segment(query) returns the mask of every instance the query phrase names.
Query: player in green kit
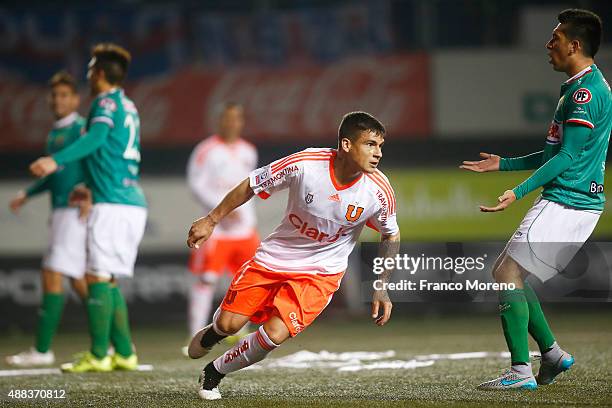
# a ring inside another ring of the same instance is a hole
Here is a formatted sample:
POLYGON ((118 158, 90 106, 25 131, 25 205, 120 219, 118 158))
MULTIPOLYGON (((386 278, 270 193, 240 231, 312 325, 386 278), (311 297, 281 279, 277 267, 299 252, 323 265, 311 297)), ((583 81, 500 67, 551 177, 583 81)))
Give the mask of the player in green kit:
POLYGON ((544 150, 523 157, 505 158, 481 152, 484 160, 463 162, 462 168, 478 172, 493 171, 537 170, 526 180, 512 190, 505 191, 495 207, 480 206, 483 212, 501 211, 536 188, 544 187, 541 195, 527 214, 495 264, 493 271, 496 282, 515 283, 516 290, 502 291, 500 295, 500 313, 503 330, 511 355, 512 366, 501 377, 481 384, 479 390, 529 389, 552 383, 557 375, 574 365, 574 357, 559 347, 543 313, 536 294, 525 280, 531 273, 544 282, 563 270, 595 228, 604 207, 604 178, 605 162, 612 125, 612 96, 609 85, 593 61, 601 42, 602 28, 601 18, 589 11, 569 8, 558 15, 559 22, 546 46, 554 71, 565 72, 569 79, 562 84, 559 102, 549 129, 544 150), (529 358, 528 339, 529 334, 537 341, 542 357, 538 374, 534 378, 529 358))
POLYGON ((83 158, 86 183, 91 190, 93 205, 88 221, 87 240, 87 267, 89 332, 92 340, 91 349, 75 362, 62 365, 62 369, 67 372, 108 371, 115 369, 133 370, 137 368, 137 357, 133 350, 125 300, 115 282, 116 276, 132 277, 138 246, 143 236, 147 216, 146 201, 139 183, 140 141, 140 127, 139 116, 134 103, 125 95, 121 86, 126 76, 131 56, 125 49, 113 44, 99 44, 94 47, 87 75, 94 99, 87 120, 86 133, 78 142, 50 156, 40 158, 30 165, 31 172, 40 178, 54 172, 61 166, 83 158), (116 351, 112 358, 106 354, 110 342, 116 351))
MULTIPOLYGON (((55 173, 32 184, 24 191, 20 191, 10 202, 11 209, 15 214, 32 197, 47 191, 50 193, 52 211, 49 224, 49 244, 42 263, 42 280, 43 298, 38 321, 35 346, 28 350, 6 358, 6 362, 10 365, 21 367, 53 364, 55 360, 51 345, 61 319, 64 306, 63 277, 68 277, 74 289, 83 300, 87 295, 87 286, 84 278, 86 262, 86 219, 81 219, 78 209, 69 207, 69 195, 76 185, 83 182, 83 170, 81 161, 75 161, 64 166, 55 173)), ((84 129, 85 121, 77 112, 80 101, 75 80, 71 75, 63 71, 55 74, 49 81, 50 90, 49 104, 56 121, 47 137, 46 152, 52 154, 77 141, 84 129)))

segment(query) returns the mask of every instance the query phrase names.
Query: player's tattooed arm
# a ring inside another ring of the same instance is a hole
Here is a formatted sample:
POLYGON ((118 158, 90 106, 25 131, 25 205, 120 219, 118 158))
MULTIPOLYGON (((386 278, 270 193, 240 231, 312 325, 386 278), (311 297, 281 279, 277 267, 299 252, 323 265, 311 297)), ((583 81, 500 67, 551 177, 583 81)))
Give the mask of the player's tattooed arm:
POLYGON ((191 248, 199 248, 200 244, 207 240, 211 235, 216 225, 225 217, 237 208, 244 204, 254 196, 248 177, 230 191, 223 199, 208 215, 193 222, 188 234, 187 245, 191 248))
MULTIPOLYGON (((386 290, 375 290, 373 295, 372 304, 372 318, 377 326, 382 326, 388 322, 390 318, 392 309, 392 303, 386 290)), ((399 253, 400 239, 400 233, 398 232, 393 235, 382 235, 379 250, 379 256, 385 258, 393 258, 399 253)), ((395 269, 386 269, 377 277, 384 283, 388 283, 392 274, 395 269)))

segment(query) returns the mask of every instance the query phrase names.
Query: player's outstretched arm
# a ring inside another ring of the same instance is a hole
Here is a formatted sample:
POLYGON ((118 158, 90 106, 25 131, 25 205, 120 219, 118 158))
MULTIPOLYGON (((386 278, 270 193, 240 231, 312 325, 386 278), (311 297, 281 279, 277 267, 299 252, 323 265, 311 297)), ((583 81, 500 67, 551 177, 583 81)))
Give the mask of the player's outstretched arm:
POLYGON ((250 182, 248 178, 239 184, 225 196, 223 200, 206 216, 199 219, 193 222, 188 234, 187 245, 191 248, 199 248, 200 244, 208 239, 212 233, 216 225, 225 217, 234 210, 245 203, 254 196, 254 192, 250 186, 250 182))
POLYGON ((44 177, 56 171, 59 165, 81 159, 89 155, 95 151, 105 143, 110 132, 110 128, 107 123, 97 122, 92 124, 86 135, 62 150, 52 156, 47 156, 39 158, 30 165, 30 172, 37 177, 44 177))
POLYGON ((11 201, 10 200, 9 206, 11 210, 14 214, 18 214, 20 209, 27 201, 27 196, 25 191, 21 190, 20 190, 11 201))
POLYGON ((569 168, 576 159, 589 139, 591 133, 591 129, 587 127, 578 125, 568 125, 565 129, 565 134, 561 148, 557 154, 540 167, 527 179, 512 190, 505 191, 503 195, 498 198, 499 204, 494 207, 479 206, 482 212, 492 212, 501 211, 508 207, 511 203, 523 197, 538 188, 543 186, 551 181, 569 168))
MULTIPOLYGON (((388 322, 391 316, 392 304, 386 290, 375 290, 373 295, 372 304, 372 318, 377 326, 382 326, 388 322)), ((393 258, 399 253, 400 237, 400 233, 398 232, 393 235, 382 235, 380 245, 379 256, 386 258, 393 258)), ((390 277, 393 272, 393 269, 386 269, 378 278, 384 283, 389 282, 390 277)))
POLYGON ((463 164, 459 166, 460 168, 476 172, 483 172, 498 171, 500 168, 500 156, 488 153, 482 152, 478 154, 484 159, 477 161, 463 161, 463 164))
POLYGON ((20 190, 13 198, 10 202, 9 206, 11 210, 14 214, 18 214, 22 206, 26 204, 29 198, 39 194, 49 189, 49 179, 47 178, 37 180, 33 183, 25 190, 20 190))

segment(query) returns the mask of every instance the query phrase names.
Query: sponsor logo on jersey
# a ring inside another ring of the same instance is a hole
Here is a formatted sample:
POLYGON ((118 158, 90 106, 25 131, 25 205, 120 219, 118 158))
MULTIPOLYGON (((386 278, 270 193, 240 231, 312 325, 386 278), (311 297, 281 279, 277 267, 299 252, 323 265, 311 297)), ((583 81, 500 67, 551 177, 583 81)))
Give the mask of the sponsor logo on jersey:
POLYGON ((137 109, 133 102, 125 98, 121 100, 124 110, 129 113, 137 113, 137 109))
POLYGON ((384 195, 381 191, 382 190, 378 190, 376 194, 377 198, 379 201, 381 205, 382 209, 382 213, 380 218, 383 222, 387 219, 388 215, 388 204, 386 199, 384 195))
POLYGON ((290 314, 289 312, 289 318, 296 332, 296 333, 300 333, 303 329, 304 327, 303 325, 299 323, 297 315, 295 312, 291 312, 290 314))
POLYGON ((232 361, 244 353, 249 349, 249 344, 247 340, 244 340, 242 344, 233 351, 229 351, 225 354, 224 359, 224 363, 228 363, 232 361))
POLYGON ((581 88, 574 92, 573 97, 573 101, 578 104, 585 104, 589 102, 592 98, 592 96, 589 90, 585 88, 581 88))
POLYGON ((312 193, 308 193, 305 197, 305 201, 307 204, 311 204, 313 202, 314 196, 312 193))
POLYGON ((595 194, 599 194, 604 192, 604 185, 602 184, 598 184, 597 182, 593 181, 591 181, 590 186, 590 193, 595 194))
POLYGON ((329 200, 337 202, 340 202, 341 200, 339 194, 335 193, 337 194, 334 194, 329 196, 329 200))
POLYGON ((549 144, 556 144, 560 143, 562 139, 563 129, 560 123, 553 121, 550 126, 547 135, 546 142, 549 144))
POLYGON ((299 167, 296 165, 287 167, 272 176, 269 179, 262 181, 261 186, 264 190, 274 186, 278 182, 283 180, 286 176, 299 170, 299 167))
POLYGON ((322 243, 332 243, 337 241, 341 236, 345 236, 347 235, 342 227, 333 235, 323 232, 319 230, 315 227, 311 227, 308 223, 302 220, 298 215, 292 213, 287 216, 289 221, 301 235, 303 235, 313 240, 318 241, 322 243))
POLYGON ((345 217, 348 221, 353 222, 358 220, 362 214, 364 210, 364 207, 356 207, 355 205, 351 204, 349 205, 348 205, 345 217))
POLYGON ((259 184, 268 178, 269 174, 267 170, 266 170, 261 173, 256 175, 255 178, 255 184, 259 184))
POLYGON ((117 110, 117 106, 114 100, 110 98, 103 98, 98 102, 99 106, 108 111, 113 112, 117 110))

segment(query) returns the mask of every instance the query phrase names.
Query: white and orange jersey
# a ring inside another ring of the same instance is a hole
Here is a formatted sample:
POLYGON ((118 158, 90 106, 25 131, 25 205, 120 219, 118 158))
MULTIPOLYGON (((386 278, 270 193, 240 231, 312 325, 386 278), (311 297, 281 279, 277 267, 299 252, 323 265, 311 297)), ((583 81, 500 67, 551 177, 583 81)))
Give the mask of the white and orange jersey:
POLYGON ((292 271, 333 274, 346 270, 349 256, 365 224, 384 234, 391 235, 400 232, 396 220, 396 204, 393 190, 386 176, 378 170, 371 174, 364 173, 348 185, 338 185, 334 176, 333 163, 337 150, 325 148, 310 148, 269 164, 250 173, 250 186, 256 194, 265 199, 275 192, 286 188, 290 191, 285 215, 280 225, 262 242, 255 255, 254 260, 268 269, 279 271, 292 271))
MULTIPOLYGON (((227 143, 217 135, 213 135, 199 143, 193 151, 188 162, 187 175, 188 184, 192 192, 201 204, 205 215, 211 211, 225 196, 230 190, 246 178, 257 165, 257 151, 253 145, 241 139, 231 143, 227 143)), ((214 238, 242 239, 253 234, 256 224, 256 218, 253 202, 247 202, 219 223, 215 229, 214 238)))

